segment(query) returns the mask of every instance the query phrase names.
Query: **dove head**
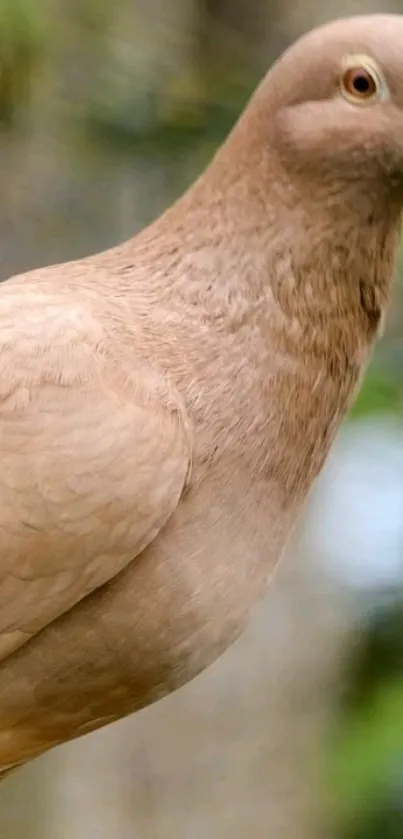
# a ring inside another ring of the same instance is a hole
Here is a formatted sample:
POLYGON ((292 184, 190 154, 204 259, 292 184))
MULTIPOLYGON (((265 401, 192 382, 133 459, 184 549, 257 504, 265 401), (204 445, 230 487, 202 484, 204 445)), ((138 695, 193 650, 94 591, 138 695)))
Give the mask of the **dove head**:
POLYGON ((289 324, 300 323, 296 348, 300 353, 304 334, 310 329, 326 345, 339 342, 341 331, 353 347, 360 342, 368 347, 381 330, 385 312, 391 297, 400 236, 403 201, 403 15, 368 15, 339 20, 317 28, 303 36, 278 59, 261 83, 235 127, 203 176, 167 218, 171 229, 176 224, 178 243, 188 242, 192 264, 192 285, 186 280, 185 293, 192 295, 201 275, 208 278, 209 310, 223 312, 228 298, 251 297, 253 307, 265 297, 274 300, 273 312, 279 311, 278 328, 288 329, 287 340, 291 340, 289 324), (228 290, 228 283, 236 284, 236 295, 228 290))
POLYGON ((343 193, 348 197, 370 201, 372 212, 384 209, 382 200, 403 202, 403 15, 370 15, 335 21, 318 28, 304 36, 282 56, 259 88, 251 112, 251 120, 256 119, 256 137, 266 130, 267 140, 285 168, 308 184, 325 187, 327 196, 343 193))
MULTIPOLYGON (((257 277, 256 286, 261 294, 260 279, 267 282, 281 312, 292 322, 327 324, 327 330, 315 330, 326 341, 337 333, 329 327, 337 322, 354 343, 356 333, 361 335, 366 346, 381 332, 386 307, 390 300, 399 243, 403 202, 403 15, 371 15, 341 20, 320 27, 303 36, 277 61, 258 88, 232 134, 216 158, 209 182, 214 191, 218 183, 226 216, 233 216, 227 225, 229 248, 253 254, 254 272, 244 267, 244 275, 257 277)), ((238 252, 233 260, 235 269, 246 262, 238 252)))

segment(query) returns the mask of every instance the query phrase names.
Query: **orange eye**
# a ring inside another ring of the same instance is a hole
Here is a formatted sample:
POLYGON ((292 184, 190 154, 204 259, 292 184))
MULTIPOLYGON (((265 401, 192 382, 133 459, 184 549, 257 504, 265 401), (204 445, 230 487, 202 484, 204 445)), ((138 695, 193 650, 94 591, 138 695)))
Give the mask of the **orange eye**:
POLYGON ((351 100, 365 102, 371 100, 379 93, 380 87, 379 81, 376 75, 370 70, 363 66, 352 66, 345 71, 341 79, 341 88, 343 93, 351 100))

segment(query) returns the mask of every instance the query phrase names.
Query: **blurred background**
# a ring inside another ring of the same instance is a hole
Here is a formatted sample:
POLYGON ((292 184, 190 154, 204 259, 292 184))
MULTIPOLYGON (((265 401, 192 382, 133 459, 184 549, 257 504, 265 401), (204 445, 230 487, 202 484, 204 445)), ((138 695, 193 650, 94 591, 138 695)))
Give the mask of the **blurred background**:
MULTIPOLYGON (((403 831, 403 283, 399 284, 384 338, 351 416, 347 419, 289 552, 260 611, 242 639, 215 665, 186 688, 144 712, 51 753, 11 776, 0 788, 0 838, 5 839, 245 839, 401 839, 403 831)), ((130 236, 167 206, 200 171, 235 120, 259 78, 286 45, 307 28, 332 17, 363 11, 403 11, 401 2, 313 0, 0 0, 0 278, 22 270, 85 255, 130 236)))

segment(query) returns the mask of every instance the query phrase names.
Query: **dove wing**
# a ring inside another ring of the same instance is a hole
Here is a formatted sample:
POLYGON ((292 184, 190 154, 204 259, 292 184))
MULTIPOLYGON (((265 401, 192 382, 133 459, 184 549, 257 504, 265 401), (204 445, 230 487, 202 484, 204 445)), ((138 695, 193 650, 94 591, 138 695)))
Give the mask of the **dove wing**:
POLYGON ((11 281, 0 288, 0 660, 7 656, 50 622, 121 571, 153 539, 175 510, 189 474, 191 451, 189 424, 179 396, 161 374, 136 359, 135 349, 126 356, 123 346, 105 333, 105 327, 84 304, 11 281))

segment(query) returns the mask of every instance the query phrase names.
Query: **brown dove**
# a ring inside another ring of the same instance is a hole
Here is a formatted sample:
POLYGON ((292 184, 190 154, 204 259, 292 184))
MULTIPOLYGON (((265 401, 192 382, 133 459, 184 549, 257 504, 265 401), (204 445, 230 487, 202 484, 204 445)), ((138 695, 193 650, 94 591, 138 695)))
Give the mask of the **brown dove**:
POLYGON ((139 709, 182 685, 207 666, 240 634, 266 588, 310 487, 322 467, 338 427, 357 390, 391 295, 403 202, 403 17, 387 15, 344 19, 308 33, 275 63, 204 175, 161 217, 129 242, 98 255, 11 278, 0 287, 0 766, 2 773, 59 744, 139 709))

